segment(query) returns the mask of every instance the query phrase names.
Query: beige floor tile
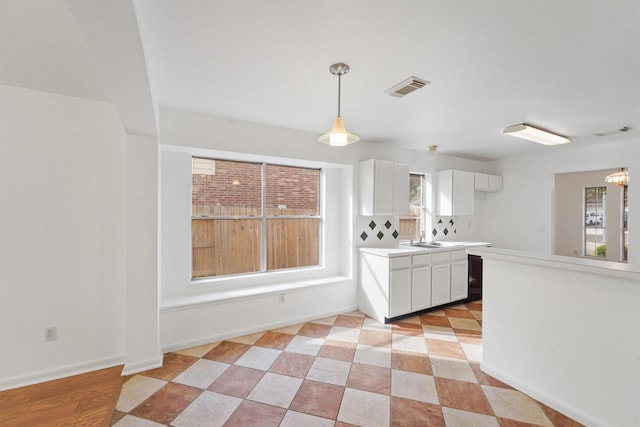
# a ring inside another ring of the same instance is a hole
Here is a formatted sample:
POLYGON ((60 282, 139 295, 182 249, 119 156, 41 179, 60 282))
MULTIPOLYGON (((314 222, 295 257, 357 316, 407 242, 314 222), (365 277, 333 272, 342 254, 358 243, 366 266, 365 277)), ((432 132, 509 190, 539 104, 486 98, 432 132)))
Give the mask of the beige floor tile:
POLYGON ((263 336, 265 332, 258 332, 260 333, 256 333, 239 337, 226 340, 227 341, 228 341, 245 344, 252 345, 260 338, 263 336))
POLYGON ((470 310, 470 312, 476 320, 482 320, 482 312, 480 311, 474 310, 470 310))
POLYGON ((359 338, 360 330, 359 328, 350 328, 337 326, 333 326, 331 329, 327 339, 336 341, 340 341, 357 343, 359 338))
POLYGON ((349 313, 344 313, 344 315, 352 316, 357 317, 365 317, 366 315, 362 312, 358 310, 354 310, 356 311, 347 312, 349 313))
POLYGON ((402 323, 403 322, 415 324, 421 324, 420 317, 417 315, 411 317, 402 319, 402 323))
POLYGON ((346 388, 343 397, 337 420, 343 422, 359 426, 376 427, 388 427, 390 422, 390 397, 383 395, 355 389, 346 388))
POLYGON ((177 351, 175 353, 183 355, 197 357, 199 358, 203 356, 221 342, 214 342, 216 343, 211 343, 194 347, 189 348, 177 351))
POLYGON ((472 319, 449 317, 449 321, 451 325, 454 329, 460 329, 477 331, 481 331, 482 329, 480 325, 476 319, 472 319))
POLYGON ((468 360, 472 362, 482 362, 482 347, 481 345, 465 343, 460 343, 461 346, 468 360))
POLYGON ((229 364, 204 359, 200 359, 184 371, 173 380, 175 382, 203 389, 207 388, 225 371, 229 368, 229 364))
POLYGON ((439 326, 423 325, 423 333, 425 338, 434 339, 445 341, 454 342, 458 342, 458 339, 454 332, 452 328, 439 326))
POLYGON ((354 358, 354 363, 359 363, 373 365, 387 368, 391 368, 391 349, 383 347, 373 346, 358 344, 356 350, 354 358))
POLYGON ((205 391, 184 410, 170 425, 177 427, 208 426, 210 427, 222 426, 241 403, 242 399, 213 392, 205 391))
POLYGON ((258 383, 246 398, 251 400, 279 407, 288 408, 302 383, 303 379, 268 372, 258 383))
POLYGON ((363 329, 379 331, 380 332, 391 332, 393 328, 393 324, 385 324, 381 323, 374 319, 367 317, 364 319, 363 329))
POLYGON ((129 412, 165 385, 167 384, 167 381, 140 375, 135 375, 123 384, 118 401, 116 405, 116 409, 123 412, 129 412))
POLYGON ((497 417, 506 418, 546 427, 553 427, 553 425, 537 403, 533 399, 518 391, 483 385, 482 388, 497 417))
POLYGON ((317 357, 310 369, 305 379, 316 381, 337 385, 343 386, 346 384, 349 373, 351 367, 351 363, 346 361, 317 357))
POLYGON ((477 379, 468 361, 464 360, 451 359, 431 356, 430 359, 434 376, 475 383, 477 383, 477 379))
POLYGON ((391 395, 394 396, 434 404, 439 404, 439 399, 433 376, 397 370, 393 369, 391 376, 391 395))
POLYGON ((305 323, 300 323, 296 324, 280 328, 274 329, 271 331, 289 334, 293 335, 297 334, 300 329, 303 325, 305 323))
POLYGON ((447 427, 500 427, 496 417, 445 407, 442 408, 445 421, 447 427))
POLYGON ((427 349, 426 342, 424 337, 418 337, 410 336, 399 334, 393 334, 392 339, 392 349, 425 354, 427 353, 427 349))
POLYGON ((328 317, 315 320, 312 321, 312 323, 316 323, 326 325, 333 326, 337 317, 338 316, 332 316, 328 317))

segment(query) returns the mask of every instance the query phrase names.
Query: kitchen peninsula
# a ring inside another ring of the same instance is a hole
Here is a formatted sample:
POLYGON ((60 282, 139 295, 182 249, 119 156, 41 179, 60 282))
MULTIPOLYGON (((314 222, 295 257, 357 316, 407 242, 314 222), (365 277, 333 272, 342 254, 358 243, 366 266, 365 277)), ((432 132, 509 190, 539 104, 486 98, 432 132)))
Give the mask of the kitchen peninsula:
POLYGON ((627 264, 492 248, 471 248, 469 252, 483 257, 483 351, 482 370, 587 426, 640 426, 640 273, 627 264))

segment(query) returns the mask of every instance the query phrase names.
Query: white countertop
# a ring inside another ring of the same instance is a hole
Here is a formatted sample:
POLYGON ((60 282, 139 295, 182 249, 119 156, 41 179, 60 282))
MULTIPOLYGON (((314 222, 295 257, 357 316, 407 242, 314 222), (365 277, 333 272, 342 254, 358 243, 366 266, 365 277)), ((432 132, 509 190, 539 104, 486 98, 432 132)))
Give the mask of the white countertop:
POLYGON ((491 243, 485 242, 447 242, 447 244, 455 244, 452 246, 448 246, 432 248, 428 247, 412 246, 409 244, 402 244, 395 248, 360 248, 359 250, 362 252, 380 256, 391 257, 401 256, 427 252, 430 253, 442 252, 458 250, 465 250, 469 248, 491 246, 491 243))
POLYGON ((481 247, 477 247, 470 250, 469 253, 481 256, 485 259, 493 259, 532 264, 543 265, 549 267, 567 270, 580 271, 593 274, 623 278, 635 281, 640 281, 640 272, 632 265, 626 263, 584 258, 529 252, 498 248, 481 247))

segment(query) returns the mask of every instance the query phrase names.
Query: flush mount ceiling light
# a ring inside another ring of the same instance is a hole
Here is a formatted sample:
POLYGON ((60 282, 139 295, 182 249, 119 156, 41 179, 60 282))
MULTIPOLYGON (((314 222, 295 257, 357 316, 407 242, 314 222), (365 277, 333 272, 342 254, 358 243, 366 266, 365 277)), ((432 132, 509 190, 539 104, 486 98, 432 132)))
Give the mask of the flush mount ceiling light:
POLYGON ((360 138, 357 134, 347 131, 340 113, 341 80, 341 76, 349 72, 350 69, 348 65, 343 63, 337 63, 330 66, 330 72, 334 75, 338 76, 338 112, 337 116, 334 120, 331 131, 318 136, 318 140, 319 142, 333 146, 343 146, 357 142, 360 138))
POLYGON ((616 172, 605 177, 606 182, 618 186, 624 186, 628 184, 628 173, 625 168, 621 168, 616 172))
POLYGON ((571 139, 524 123, 506 127, 503 133, 529 140, 546 145, 556 145, 570 143, 571 139))
POLYGON ((429 148, 428 154, 430 159, 435 159, 437 156, 437 150, 438 146, 436 145, 430 145, 429 148))

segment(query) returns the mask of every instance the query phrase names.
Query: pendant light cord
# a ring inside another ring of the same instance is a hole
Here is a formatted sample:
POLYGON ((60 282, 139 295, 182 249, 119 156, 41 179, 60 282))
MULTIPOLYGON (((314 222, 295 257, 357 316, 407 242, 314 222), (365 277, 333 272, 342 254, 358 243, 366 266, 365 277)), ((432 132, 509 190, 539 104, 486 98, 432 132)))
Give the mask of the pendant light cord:
POLYGON ((341 85, 341 73, 339 73, 338 76, 338 113, 338 117, 340 117, 340 103, 341 85))

